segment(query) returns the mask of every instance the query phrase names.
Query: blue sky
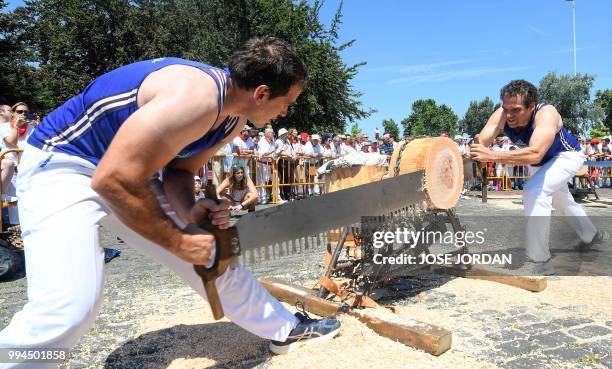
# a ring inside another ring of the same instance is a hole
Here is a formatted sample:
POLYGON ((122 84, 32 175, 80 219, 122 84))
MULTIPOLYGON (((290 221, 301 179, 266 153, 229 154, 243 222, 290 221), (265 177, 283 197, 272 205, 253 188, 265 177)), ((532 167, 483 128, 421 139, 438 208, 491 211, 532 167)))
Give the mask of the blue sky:
MULTIPOLYGON (((364 131, 372 135, 375 127, 385 118, 393 118, 398 123, 410 114, 412 104, 416 99, 433 98, 439 104, 447 104, 461 118, 472 100, 480 100, 489 95, 497 103, 500 88, 511 79, 526 79, 537 85, 547 72, 554 71, 558 74, 573 74, 572 3, 564 0, 432 0, 428 1, 388 0, 371 1, 359 0, 345 0, 343 7, 343 21, 339 33, 341 42, 357 39, 356 43, 341 54, 347 65, 367 61, 353 81, 353 87, 364 94, 361 98, 365 106, 379 110, 367 119, 358 122, 364 131)), ((612 88, 612 0, 576 0, 577 72, 596 75, 593 92, 599 89, 612 88)), ((321 20, 328 25, 339 4, 340 0, 327 0, 321 11, 321 20)))
MULTIPOLYGON (((399 122, 410 114, 412 104, 416 99, 433 98, 439 104, 447 104, 461 119, 471 100, 480 100, 487 96, 497 102, 499 89, 511 79, 526 79, 537 85, 542 77, 551 70, 559 74, 573 74, 572 3, 564 0, 433 0, 425 1, 403 0, 345 0, 343 8, 343 23, 340 27, 340 42, 356 39, 356 44, 341 53, 346 65, 367 61, 352 82, 354 89, 363 93, 362 99, 364 107, 379 110, 370 117, 358 122, 363 130, 371 135, 384 118, 392 118, 399 122)), ((612 88, 612 0, 576 0, 577 73, 587 73, 596 76, 593 93, 599 89, 612 88)), ((341 0, 326 0, 319 16, 325 24, 329 24, 341 0)), ((9 1, 8 11, 23 1, 9 1)))

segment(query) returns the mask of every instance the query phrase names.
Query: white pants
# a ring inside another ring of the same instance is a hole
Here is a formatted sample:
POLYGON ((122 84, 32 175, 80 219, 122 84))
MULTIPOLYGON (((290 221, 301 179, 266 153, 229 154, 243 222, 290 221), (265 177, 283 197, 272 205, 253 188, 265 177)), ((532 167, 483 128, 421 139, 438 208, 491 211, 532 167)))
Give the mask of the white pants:
POLYGON ((526 255, 534 261, 540 262, 548 260, 551 256, 549 249, 550 221, 551 212, 553 207, 559 211, 561 215, 571 217, 568 222, 576 232, 581 240, 585 242, 590 242, 596 234, 596 229, 586 214, 583 208, 575 202, 568 188, 568 182, 572 179, 582 166, 584 161, 584 155, 579 152, 562 152, 538 169, 527 183, 524 189, 524 209, 526 217, 534 217, 527 219, 526 230, 526 255))
MULTIPOLYGON (((18 181, 18 193, 26 260, 28 289, 28 302, 0 334, 0 348, 71 348, 92 327, 101 301, 104 278, 104 252, 99 243, 98 222, 111 229, 131 246, 148 255, 171 269, 202 296, 206 296, 202 281, 191 265, 159 246, 141 237, 119 221, 96 192, 91 189, 90 183, 95 167, 81 159, 59 153, 49 154, 32 147, 26 147, 21 164, 18 181)), ((284 341, 297 322, 296 318, 265 290, 244 266, 240 265, 234 269, 230 269, 215 281, 225 315, 235 323, 250 332, 263 338, 284 341)), ((162 207, 170 217, 178 221, 172 213, 158 183, 151 183, 162 207)), ((0 364, 0 368, 44 368, 40 363, 24 364, 0 364)))
POLYGON ((267 165, 268 164, 257 162, 257 180, 256 185, 259 186, 258 191, 260 200, 266 199, 266 186, 268 181, 271 181, 272 177, 271 176, 271 166, 267 165))

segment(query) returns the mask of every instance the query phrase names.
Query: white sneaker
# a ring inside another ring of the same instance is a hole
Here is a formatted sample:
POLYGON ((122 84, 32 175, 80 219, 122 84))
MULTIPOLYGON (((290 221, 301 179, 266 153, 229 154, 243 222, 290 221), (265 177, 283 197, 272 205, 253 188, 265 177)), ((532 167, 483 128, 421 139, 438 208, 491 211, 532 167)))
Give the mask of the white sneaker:
POLYGON ((552 259, 548 259, 547 261, 541 262, 537 262, 529 260, 526 260, 519 270, 514 271, 514 275, 520 273, 520 275, 525 276, 549 276, 555 274, 552 259))
POLYGON ((588 251, 594 247, 592 246, 595 246, 601 243, 610 239, 610 234, 606 231, 597 231, 597 232, 593 238, 589 243, 581 241, 577 248, 579 251, 583 252, 588 251))

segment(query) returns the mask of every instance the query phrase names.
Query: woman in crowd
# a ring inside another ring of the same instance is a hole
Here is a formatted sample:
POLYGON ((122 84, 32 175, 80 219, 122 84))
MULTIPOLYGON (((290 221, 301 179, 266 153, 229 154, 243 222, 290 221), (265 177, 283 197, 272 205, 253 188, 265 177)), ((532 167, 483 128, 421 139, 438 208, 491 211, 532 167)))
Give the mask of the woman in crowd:
POLYGON ((232 204, 229 209, 232 210, 242 210, 255 211, 255 205, 259 199, 259 195, 253 182, 249 177, 245 175, 244 166, 240 163, 234 163, 232 167, 232 175, 224 180, 217 189, 217 193, 218 197, 225 197, 232 201, 232 204))

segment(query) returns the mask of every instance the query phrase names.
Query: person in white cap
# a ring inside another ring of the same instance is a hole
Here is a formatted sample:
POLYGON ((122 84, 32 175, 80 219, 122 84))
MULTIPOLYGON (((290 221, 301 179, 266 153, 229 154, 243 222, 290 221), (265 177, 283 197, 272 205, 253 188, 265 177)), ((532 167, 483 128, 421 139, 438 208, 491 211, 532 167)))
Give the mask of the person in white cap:
MULTIPOLYGON (((316 170, 317 165, 323 156, 323 148, 320 144, 321 138, 319 134, 312 134, 309 140, 304 146, 304 155, 307 159, 305 162, 305 168, 307 183, 313 183, 315 179, 314 173, 316 170)), ((314 194, 319 194, 320 190, 318 184, 309 184, 308 187, 308 195, 311 196, 314 194)))
POLYGON ((202 190, 202 181, 200 177, 196 175, 195 177, 194 175, 194 196, 196 201, 204 198, 204 193, 202 190))

